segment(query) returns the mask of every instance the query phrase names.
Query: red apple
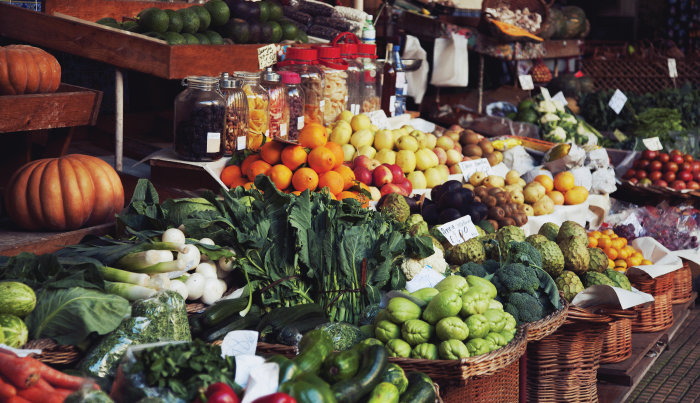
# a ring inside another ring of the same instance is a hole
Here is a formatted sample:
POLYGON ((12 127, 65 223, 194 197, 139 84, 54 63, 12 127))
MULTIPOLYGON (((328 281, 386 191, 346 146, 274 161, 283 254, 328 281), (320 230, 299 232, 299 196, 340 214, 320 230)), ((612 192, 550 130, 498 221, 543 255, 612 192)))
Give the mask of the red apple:
POLYGON ((440 148, 437 147, 431 151, 438 157, 439 165, 445 165, 447 160, 447 156, 446 151, 440 148))
POLYGON ((663 176, 662 172, 658 171, 653 171, 649 173, 647 177, 651 180, 654 181, 660 180, 662 177, 663 176))
POLYGON ((668 163, 664 164, 664 169, 662 169, 666 172, 674 172, 674 173, 678 171, 678 164, 677 164, 673 162, 666 162, 668 163))
POLYGON ((691 189, 695 190, 700 189, 700 183, 699 183, 695 181, 688 181, 686 185, 687 189, 691 189))
POLYGON ((629 179, 634 177, 636 173, 636 170, 634 169, 628 169, 626 173, 624 174, 623 179, 629 179))
POLYGON ((644 150, 642 153, 642 157, 643 159, 652 160, 656 158, 657 154, 657 152, 656 151, 648 150, 644 150))
POLYGON ((688 182, 693 180, 693 176, 691 172, 687 171, 683 171, 678 173, 677 178, 678 179, 685 182, 688 182))
POLYGON ((683 156, 679 154, 675 154, 670 156, 670 162, 673 162, 679 165, 683 163, 684 161, 683 156))
POLYGON ((631 178, 630 181, 631 183, 636 184, 638 183, 638 179, 636 178, 631 178))
POLYGON ((388 166, 391 171, 392 175, 393 178, 392 183, 397 184, 401 183, 405 177, 405 176, 401 167, 396 164, 391 164, 388 166))
POLYGON ((368 168, 361 166, 356 166, 354 170, 353 171, 355 175, 356 180, 357 180, 369 186, 372 185, 372 181, 373 177, 372 173, 368 168))
POLYGON ((381 187, 380 192, 382 197, 383 196, 393 193, 397 193, 406 196, 409 194, 405 194, 405 189, 401 187, 398 185, 389 183, 381 187))
POLYGON ((687 162, 688 162, 692 163, 693 161, 693 156, 689 154, 685 154, 684 156, 684 160, 687 162))
POLYGON ((372 174, 375 186, 380 187, 393 181, 393 175, 391 170, 386 166, 382 165, 376 168, 375 168, 372 174))
POLYGON ((372 159, 365 155, 360 155, 353 160, 354 166, 354 168, 361 167, 365 168, 369 171, 372 171, 371 167, 372 163, 371 164, 372 159))
POLYGON ((638 170, 635 175, 636 178, 641 180, 647 177, 647 172, 643 170, 638 170))
POLYGON ((664 163, 668 162, 670 159, 670 158, 669 154, 663 153, 658 154, 658 155, 656 159, 661 162, 664 163))
POLYGON ((663 179, 669 183, 674 181, 675 179, 676 181, 676 176, 675 172, 671 171, 668 171, 663 175, 663 179))
POLYGON ((405 193, 407 196, 411 194, 413 190, 413 187, 411 181, 404 177, 403 178, 402 182, 397 185, 403 189, 404 189, 405 193))
POLYGON ((666 181, 662 180, 656 180, 651 184, 655 186, 668 187, 668 183, 666 181))
POLYGON ((679 171, 683 171, 690 172, 692 171, 692 163, 686 161, 679 165, 679 171))
POLYGON ((654 160, 653 162, 652 160, 647 168, 648 171, 661 171, 663 165, 660 161, 654 160))
POLYGON ((670 185, 671 188, 677 190, 682 190, 686 189, 686 185, 685 182, 678 180, 671 182, 670 185))
POLYGON ((697 172, 693 173, 693 180, 697 182, 700 182, 700 172, 697 172))
POLYGON ((638 163, 638 168, 636 169, 648 169, 646 168, 650 165, 650 161, 645 159, 640 159, 638 163))
POLYGON ((679 155, 683 155, 680 150, 675 149, 670 152, 670 156, 679 155))
POLYGON ((692 165, 692 170, 695 174, 695 172, 700 172, 700 161, 694 161, 690 164, 692 165))

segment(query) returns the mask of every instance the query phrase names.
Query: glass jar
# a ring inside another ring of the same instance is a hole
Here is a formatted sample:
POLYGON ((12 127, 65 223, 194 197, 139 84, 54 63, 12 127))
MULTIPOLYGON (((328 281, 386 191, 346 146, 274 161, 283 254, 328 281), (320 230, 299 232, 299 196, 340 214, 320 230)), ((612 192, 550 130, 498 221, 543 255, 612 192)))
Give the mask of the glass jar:
POLYGON ((248 103, 248 117, 247 148, 253 151, 258 151, 263 144, 263 136, 269 136, 269 98, 266 91, 260 84, 260 77, 259 73, 247 72, 234 73, 234 78, 241 80, 241 87, 247 97, 248 103))
POLYGON ((272 67, 268 67, 261 74, 261 86, 267 91, 269 99, 269 110, 270 120, 269 124, 270 138, 277 137, 284 139, 288 139, 289 117, 289 108, 286 99, 286 87, 281 81, 281 76, 272 71, 272 67))
POLYGON ((277 63, 279 71, 292 71, 298 73, 300 77, 300 83, 305 95, 305 106, 304 110, 305 124, 312 123, 324 124, 323 112, 325 103, 324 96, 325 81, 323 72, 318 66, 317 53, 317 49, 299 48, 292 47, 287 49, 285 60, 277 63))
POLYGON ((226 111, 225 101, 223 97, 217 90, 218 79, 214 77, 199 76, 182 79, 182 85, 188 87, 175 98, 174 107, 174 151, 180 158, 191 161, 201 162, 218 160, 223 157, 225 148, 224 138, 223 134, 226 111))
POLYGON ((348 77, 347 73, 348 63, 340 58, 340 51, 337 47, 323 46, 317 46, 319 66, 324 74, 325 87, 324 88, 324 121, 326 125, 336 121, 338 115, 346 109, 348 98, 348 77))
POLYGON ((248 107, 247 96, 234 79, 227 73, 222 73, 219 83, 220 91, 224 98, 226 107, 226 118, 224 130, 225 154, 230 155, 236 152, 245 150, 248 146, 247 136, 248 126, 248 107))
POLYGON ((364 85, 364 66, 358 59, 358 45, 349 43, 335 44, 336 47, 340 49, 340 57, 348 63, 347 76, 348 74, 348 100, 345 108, 354 114, 358 114, 362 112, 360 106, 362 103, 362 89, 364 85))
POLYGON ((289 131, 288 140, 297 140, 299 135, 300 130, 304 127, 305 120, 304 115, 305 95, 300 83, 300 78, 299 74, 289 71, 283 71, 279 73, 282 78, 282 83, 287 87, 287 102, 289 109, 289 131))
POLYGON ((358 55, 363 65, 364 75, 363 86, 361 92, 361 112, 371 112, 381 109, 381 98, 382 94, 381 85, 381 67, 377 64, 376 45, 370 44, 358 44, 358 55))

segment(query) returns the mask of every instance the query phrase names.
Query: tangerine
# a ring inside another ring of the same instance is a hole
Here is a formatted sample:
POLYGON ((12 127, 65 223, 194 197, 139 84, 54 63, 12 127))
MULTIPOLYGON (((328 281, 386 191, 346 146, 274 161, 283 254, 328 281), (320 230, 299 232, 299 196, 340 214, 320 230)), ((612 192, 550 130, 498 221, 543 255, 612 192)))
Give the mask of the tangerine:
POLYGON ((602 237, 598 239, 598 247, 603 249, 611 247, 612 242, 609 238, 605 237, 602 237))
POLYGON ((327 172, 333 169, 336 161, 336 158, 333 152, 329 149, 323 146, 313 149, 309 154, 308 159, 308 163, 311 168, 315 171, 320 174, 327 172))
POLYGON ((301 195, 301 191, 292 191, 291 193, 297 196, 300 196, 301 195))
POLYGON ((246 177, 251 164, 256 161, 261 160, 262 158, 260 154, 253 154, 249 156, 242 162, 241 166, 241 170, 242 176, 245 175, 246 177))
POLYGON ((575 186, 564 194, 564 196, 566 205, 577 205, 581 204, 587 200, 589 193, 584 187, 579 186, 575 186))
POLYGON ((344 153, 341 146, 338 144, 330 141, 326 143, 325 147, 331 151, 332 151, 335 157, 335 163, 332 169, 338 168, 338 167, 343 165, 344 159, 344 153))
POLYGON ((344 183, 343 190, 347 190, 351 188, 355 183, 356 178, 353 170, 347 166, 342 165, 332 170, 338 173, 342 176, 344 183))
POLYGON ((344 180, 342 176, 338 173, 334 171, 328 171, 320 176, 318 185, 319 189, 324 189, 322 188, 327 187, 332 195, 338 194, 343 191, 344 185, 344 180))
POLYGON ((553 201, 554 205, 564 205, 565 201, 565 195, 560 192, 555 190, 548 193, 549 198, 553 201))
POLYGON ((255 188, 254 183, 252 182, 247 182, 247 183, 243 185, 246 190, 249 190, 255 188))
POLYGON ((241 168, 236 165, 232 165, 225 167, 222 171, 220 176, 221 180, 227 187, 231 188, 234 180, 238 179, 242 177, 241 168))
POLYGON ((275 141, 269 141, 263 145, 261 149, 261 153, 262 159, 271 165, 275 165, 281 163, 281 155, 283 151, 286 147, 283 143, 275 141))
POLYGON ((322 125, 315 123, 307 123, 300 132, 298 138, 298 144, 304 148, 316 149, 315 148, 324 146, 327 142, 328 135, 326 129, 322 125))
POLYGON ((588 247, 590 248, 594 248, 597 247, 598 243, 598 240, 596 238, 590 237, 589 238, 589 243, 588 247))
POLYGON ((547 195, 548 194, 553 191, 554 183, 552 179, 552 178, 547 175, 539 175, 534 178, 534 181, 538 182, 544 186, 546 190, 547 195))
POLYGON ((575 180, 574 175, 570 172, 560 172, 554 177, 553 184, 555 189, 561 192, 567 192, 572 189, 575 185, 574 180, 575 180))
POLYGON ((266 162, 261 160, 257 160, 252 163, 249 168, 247 173, 248 178, 252 183, 258 175, 267 175, 270 169, 271 169, 271 165, 266 162))
POLYGON ((282 163, 290 169, 294 171, 298 169, 302 165, 306 163, 308 158, 308 154, 302 146, 296 145, 289 145, 282 151, 281 155, 281 159, 282 163))
POLYGON ((613 247, 608 247, 604 249, 604 253, 608 256, 609 259, 613 260, 617 259, 618 255, 618 254, 617 250, 612 248, 613 247))
POLYGON ((240 186, 244 186, 247 183, 249 183, 249 179, 246 177, 240 177, 242 178, 238 178, 233 181, 232 182, 230 186, 231 189, 234 189, 240 186))
POLYGON ((281 190, 286 189, 291 185, 293 173, 289 168, 281 164, 279 164, 272 167, 267 174, 270 178, 277 188, 281 190))
POLYGON ((302 191, 308 189, 309 191, 313 191, 317 188, 319 180, 317 173, 313 169, 309 168, 301 168, 295 172, 292 178, 292 183, 294 187, 297 191, 302 191))

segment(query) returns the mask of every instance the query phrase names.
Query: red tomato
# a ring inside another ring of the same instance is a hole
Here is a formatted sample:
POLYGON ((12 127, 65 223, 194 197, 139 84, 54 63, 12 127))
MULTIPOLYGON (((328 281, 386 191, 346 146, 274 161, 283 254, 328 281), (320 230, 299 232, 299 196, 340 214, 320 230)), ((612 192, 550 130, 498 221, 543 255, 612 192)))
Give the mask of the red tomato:
POLYGON ((295 399, 286 394, 282 393, 276 393, 269 395, 256 399, 251 403, 297 403, 295 399))

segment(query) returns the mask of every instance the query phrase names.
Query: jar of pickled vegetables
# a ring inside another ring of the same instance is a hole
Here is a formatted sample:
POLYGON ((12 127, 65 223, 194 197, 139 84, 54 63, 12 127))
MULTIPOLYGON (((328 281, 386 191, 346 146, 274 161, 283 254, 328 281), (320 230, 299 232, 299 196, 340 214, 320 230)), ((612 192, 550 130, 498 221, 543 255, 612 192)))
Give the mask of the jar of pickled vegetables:
POLYGON ((338 115, 345 110, 349 96, 348 95, 348 74, 347 76, 348 63, 344 60, 340 58, 340 52, 339 48, 327 46, 317 46, 319 66, 323 72, 325 84, 324 93, 325 106, 324 107, 324 120, 326 125, 336 121, 338 115))
POLYGON ((289 108, 286 99, 286 94, 287 90, 285 85, 281 82, 281 76, 272 71, 272 67, 267 67, 261 74, 261 86, 267 91, 269 99, 269 117, 270 115, 269 128, 271 137, 279 137, 287 140, 289 124, 289 108))
POLYGON ((364 67, 358 58, 358 45, 349 43, 339 43, 335 45, 340 51, 340 57, 348 63, 348 68, 346 72, 348 77, 348 101, 345 108, 354 114, 358 114, 362 112, 360 107, 362 98, 362 89, 364 85, 364 67))
POLYGON ((199 76, 182 79, 182 84, 188 88, 176 96, 174 104, 174 134, 173 147, 176 154, 181 158, 185 160, 201 162, 218 160, 223 157, 225 148, 224 139, 224 126, 226 111, 225 101, 223 97, 217 90, 218 78, 214 77, 199 76))
POLYGON ((251 72, 240 72, 233 75, 235 79, 241 80, 241 87, 247 97, 248 105, 248 126, 247 139, 248 149, 254 151, 258 151, 264 143, 263 138, 269 136, 269 98, 266 90, 260 84, 260 74, 251 72))
POLYGON ((381 67, 377 64, 376 45, 372 44, 358 44, 358 56, 363 65, 364 75, 363 86, 361 92, 361 112, 369 112, 381 109, 381 71, 381 67))
POLYGON ((300 77, 297 73, 289 71, 283 71, 279 73, 282 78, 282 83, 287 87, 287 102, 289 109, 289 131, 288 140, 297 140, 301 129, 303 128, 305 123, 304 114, 305 96, 300 84, 300 77))
POLYGON ((224 98, 226 107, 226 119, 224 127, 225 154, 230 155, 238 151, 244 151, 247 147, 248 109, 247 97, 245 93, 238 84, 239 82, 235 80, 227 73, 222 73, 219 83, 219 89, 224 98))
POLYGON ((312 123, 324 124, 324 117, 323 113, 325 104, 324 93, 325 84, 323 71, 318 66, 319 64, 317 58, 318 51, 316 49, 300 48, 291 47, 287 49, 285 60, 277 63, 278 69, 282 71, 292 71, 298 73, 300 77, 300 83, 305 95, 305 104, 304 108, 305 124, 312 123))

